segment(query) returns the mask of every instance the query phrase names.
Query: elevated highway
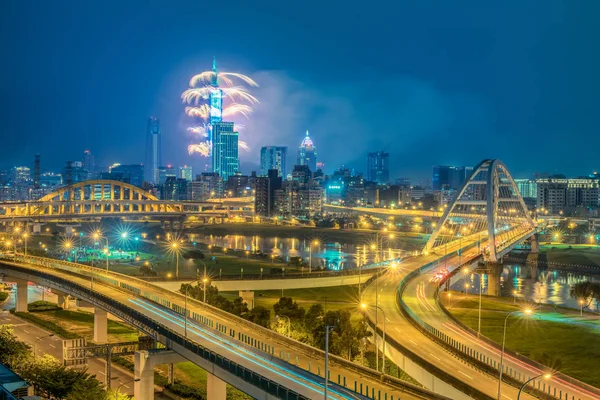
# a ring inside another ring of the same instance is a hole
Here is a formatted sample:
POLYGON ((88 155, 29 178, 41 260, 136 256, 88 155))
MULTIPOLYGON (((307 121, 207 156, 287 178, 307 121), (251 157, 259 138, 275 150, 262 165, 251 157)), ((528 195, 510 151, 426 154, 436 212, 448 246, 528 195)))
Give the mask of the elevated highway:
MULTIPOLYGON (((204 368, 211 377, 234 386, 257 399, 285 398, 294 399, 322 398, 324 385, 324 354, 320 351, 202 303, 131 277, 77 264, 35 257, 18 255, 14 260, 0 262, 0 273, 17 281, 17 310, 23 309, 23 295, 19 288, 31 281, 84 300, 97 308, 115 315, 156 339, 181 356, 204 368)), ((376 397, 391 399, 444 398, 391 377, 380 377, 378 373, 337 357, 330 356, 330 399, 363 399, 376 397)), ((147 399, 151 397, 147 389, 151 378, 142 366, 151 364, 141 362, 136 367, 136 377, 144 378, 135 384, 136 398, 147 399)), ((143 359, 140 355, 136 355, 136 361, 143 359)))

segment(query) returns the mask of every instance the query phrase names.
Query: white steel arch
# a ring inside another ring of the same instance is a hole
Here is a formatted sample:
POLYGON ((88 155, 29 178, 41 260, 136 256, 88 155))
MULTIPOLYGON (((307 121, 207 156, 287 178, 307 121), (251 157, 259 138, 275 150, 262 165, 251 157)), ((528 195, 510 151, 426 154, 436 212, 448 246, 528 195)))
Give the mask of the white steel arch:
POLYGON ((480 244, 487 239, 487 245, 483 249, 485 257, 488 261, 496 262, 513 247, 535 233, 535 225, 506 166, 499 160, 486 159, 477 165, 472 174, 462 187, 453 201, 446 209, 436 229, 432 234, 424 249, 425 252, 446 252, 467 246, 475 243, 480 244))

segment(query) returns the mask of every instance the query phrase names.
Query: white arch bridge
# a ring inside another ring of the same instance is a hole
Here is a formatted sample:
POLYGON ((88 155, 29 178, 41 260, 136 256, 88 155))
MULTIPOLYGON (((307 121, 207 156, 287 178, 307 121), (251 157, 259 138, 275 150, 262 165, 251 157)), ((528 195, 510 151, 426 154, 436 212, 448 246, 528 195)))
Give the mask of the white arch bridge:
POLYGON ((424 252, 442 254, 469 246, 478 245, 481 249, 486 261, 497 262, 517 245, 534 236, 537 231, 537 227, 525 205, 512 177, 504 164, 499 160, 487 159, 478 164, 453 201, 447 208, 425 247, 424 252))
POLYGON ((0 219, 21 220, 44 220, 79 219, 103 217, 157 217, 184 218, 190 216, 221 218, 227 217, 227 211, 220 208, 220 203, 177 201, 168 201, 160 200, 150 193, 132 185, 118 181, 108 180, 89 180, 64 187, 43 197, 37 201, 11 202, 0 203, 0 219))

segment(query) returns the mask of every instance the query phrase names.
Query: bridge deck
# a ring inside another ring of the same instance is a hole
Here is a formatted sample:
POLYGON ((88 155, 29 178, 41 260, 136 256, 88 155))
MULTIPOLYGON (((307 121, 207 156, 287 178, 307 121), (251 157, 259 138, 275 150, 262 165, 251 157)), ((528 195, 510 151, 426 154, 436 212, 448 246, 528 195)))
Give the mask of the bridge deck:
MULTIPOLYGON (((239 321, 229 314, 192 300, 188 300, 189 319, 188 338, 222 356, 309 398, 319 397, 323 387, 321 378, 306 371, 310 368, 313 373, 318 372, 322 375, 324 370, 323 359, 319 351, 306 346, 243 320, 239 321), (280 351, 283 358, 299 365, 298 369, 279 359, 280 351)), ((29 280, 35 280, 35 271, 41 271, 57 278, 61 278, 79 286, 90 288, 92 275, 94 278, 93 291, 108 296, 126 307, 149 317, 158 324, 169 329, 183 338, 185 321, 182 314, 184 302, 182 296, 176 293, 167 291, 145 282, 96 269, 55 261, 47 262, 52 268, 39 266, 40 260, 29 256, 28 260, 36 262, 36 266, 20 263, 20 268, 25 268, 30 272, 29 280)), ((369 371, 354 365, 350 368, 341 360, 334 358, 330 368, 332 381, 336 382, 340 373, 340 383, 345 376, 347 387, 353 389, 355 380, 359 388, 362 382, 365 392, 367 384, 376 394, 381 391, 382 398, 387 393, 388 398, 423 398, 418 396, 407 394, 401 385, 381 382, 373 372, 369 378, 369 371)), ((340 386, 332 391, 332 398, 361 398, 355 394, 350 395, 340 386)), ((10 273, 10 266, 0 266, 6 273, 10 273)), ((44 283, 52 287, 52 279, 44 283)), ((65 287, 59 290, 68 291, 65 287)))

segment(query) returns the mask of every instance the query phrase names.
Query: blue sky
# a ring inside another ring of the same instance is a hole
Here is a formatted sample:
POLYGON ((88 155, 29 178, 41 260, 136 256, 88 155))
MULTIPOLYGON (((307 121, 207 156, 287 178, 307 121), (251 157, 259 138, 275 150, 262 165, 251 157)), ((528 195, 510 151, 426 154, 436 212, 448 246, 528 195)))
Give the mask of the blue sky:
POLYGON ((260 145, 288 145, 292 158, 306 128, 311 132, 320 157, 329 172, 342 164, 364 171, 366 152, 386 149, 391 153, 392 176, 429 176, 433 164, 475 164, 483 158, 502 158, 516 176, 545 171, 581 175, 600 169, 597 154, 600 138, 599 26, 594 21, 600 10, 600 1, 398 1, 236 1, 207 3, 195 1, 4 1, 0 3, 0 63, 1 121, 0 168, 31 161, 34 153, 42 153, 43 169, 60 169, 66 160, 79 159, 84 149, 91 149, 100 164, 143 162, 145 122, 149 114, 161 118, 165 162, 203 166, 202 158, 187 155, 186 120, 179 97, 193 74, 209 68, 214 54, 223 70, 245 72, 261 85, 252 92, 261 100, 242 135, 252 149, 241 156, 245 173, 257 165, 260 145))

